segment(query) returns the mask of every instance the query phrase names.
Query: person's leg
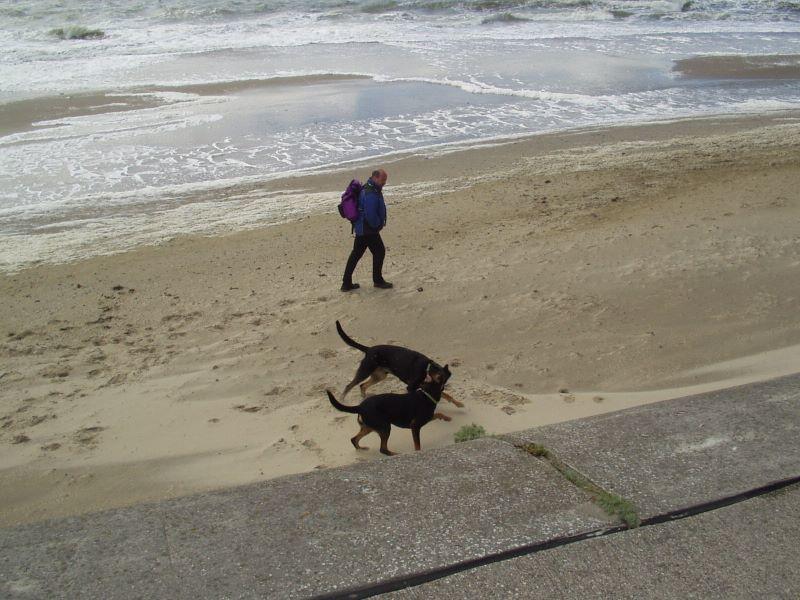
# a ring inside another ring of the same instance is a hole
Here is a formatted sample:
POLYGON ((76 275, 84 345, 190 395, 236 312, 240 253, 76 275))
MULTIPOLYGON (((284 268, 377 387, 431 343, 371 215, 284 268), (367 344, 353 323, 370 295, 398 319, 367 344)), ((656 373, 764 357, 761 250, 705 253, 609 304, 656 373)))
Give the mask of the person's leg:
POLYGON ((376 284, 385 283, 382 274, 382 268, 385 256, 385 246, 379 233, 374 235, 366 236, 363 237, 367 238, 367 243, 372 254, 373 262, 373 282, 376 284))
POLYGON ((353 287, 352 276, 357 264, 363 255, 367 248, 366 236, 356 236, 354 239, 354 243, 353 248, 347 262, 343 278, 343 287, 353 287))

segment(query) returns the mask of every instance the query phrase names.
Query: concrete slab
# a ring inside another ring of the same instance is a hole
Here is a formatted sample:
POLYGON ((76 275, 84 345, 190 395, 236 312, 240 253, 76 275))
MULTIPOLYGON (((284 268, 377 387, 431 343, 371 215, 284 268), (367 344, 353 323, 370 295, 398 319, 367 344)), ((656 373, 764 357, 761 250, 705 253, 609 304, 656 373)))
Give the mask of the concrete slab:
POLYGON ((0 530, 0 596, 7 598, 106 598, 121 597, 220 598, 300 598, 450 564, 534 542, 606 526, 588 497, 547 465, 504 442, 489 439, 440 449, 291 477, 238 488, 44 524, 0 530))
POLYGON ((159 510, 151 506, 142 506, 120 511, 113 511, 16 528, 0 530, 0 598, 8 599, 95 598, 119 599, 142 598, 180 598, 178 583, 170 564, 163 518, 159 510))
POLYGON ((634 502, 643 518, 741 492, 800 474, 800 375, 792 376, 634 408, 584 419, 556 424, 503 436, 514 443, 536 442, 554 451, 558 457, 580 471, 599 485, 634 502))
POLYGON ((800 552, 797 541, 800 537, 800 487, 795 487, 682 520, 618 533, 467 571, 420 586, 380 596, 387 600, 488 598, 621 599, 755 598, 796 599, 800 596, 800 552))

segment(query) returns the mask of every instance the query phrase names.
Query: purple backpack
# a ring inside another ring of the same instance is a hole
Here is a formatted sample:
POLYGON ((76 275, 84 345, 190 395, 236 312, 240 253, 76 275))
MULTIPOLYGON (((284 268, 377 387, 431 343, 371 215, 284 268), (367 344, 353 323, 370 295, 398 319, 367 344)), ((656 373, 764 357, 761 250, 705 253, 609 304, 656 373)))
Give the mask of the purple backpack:
POLYGON ((341 197, 341 201, 337 208, 342 218, 348 219, 351 223, 356 221, 359 216, 358 202, 362 186, 359 180, 353 178, 347 188, 341 197))

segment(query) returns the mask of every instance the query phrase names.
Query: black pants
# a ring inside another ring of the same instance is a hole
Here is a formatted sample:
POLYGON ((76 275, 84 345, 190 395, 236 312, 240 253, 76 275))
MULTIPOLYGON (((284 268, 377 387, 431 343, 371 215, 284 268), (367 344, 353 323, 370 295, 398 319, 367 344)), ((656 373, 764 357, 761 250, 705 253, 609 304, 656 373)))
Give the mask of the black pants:
POLYGON ((343 281, 344 285, 352 285, 352 276, 357 264, 365 252, 368 247, 372 254, 373 263, 372 267, 373 273, 373 283, 383 283, 382 268, 385 255, 385 247, 383 242, 379 233, 355 237, 353 248, 346 265, 343 281))

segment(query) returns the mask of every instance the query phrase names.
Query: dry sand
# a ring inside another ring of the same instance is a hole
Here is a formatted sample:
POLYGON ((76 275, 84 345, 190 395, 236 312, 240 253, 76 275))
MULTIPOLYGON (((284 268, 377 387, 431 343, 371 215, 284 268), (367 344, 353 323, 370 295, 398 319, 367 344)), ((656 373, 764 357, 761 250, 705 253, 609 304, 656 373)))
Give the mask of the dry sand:
MULTIPOLYGON (((454 421, 430 423, 422 432, 423 449, 450 444, 459 427, 475 422, 496 434, 796 371, 800 355, 800 195, 800 117, 785 113, 751 118, 719 118, 543 136, 431 157, 405 156, 383 164, 389 172, 386 275, 397 287, 388 293, 366 286, 348 296, 337 291, 350 243, 347 224, 330 211, 285 224, 218 237, 183 237, 162 245, 60 265, 42 265, 0 278, 0 524, 9 525, 244 483, 362 460, 377 460, 376 439, 364 438, 369 452, 355 453, 348 440, 357 430, 354 417, 333 410, 322 391, 329 386, 339 391, 352 375, 361 354, 341 343, 332 324, 339 318, 353 337, 367 343, 391 342, 410 346, 453 366, 452 394, 466 403, 463 409, 442 405, 454 421)), ((371 164, 306 178, 300 183, 312 192, 340 190, 352 175, 364 176, 371 164)), ((410 432, 394 429, 389 446, 400 453, 412 450, 410 432)), ((368 284, 368 257, 358 269, 356 280, 368 284)), ((374 391, 400 390, 399 382, 390 378, 374 391)))

